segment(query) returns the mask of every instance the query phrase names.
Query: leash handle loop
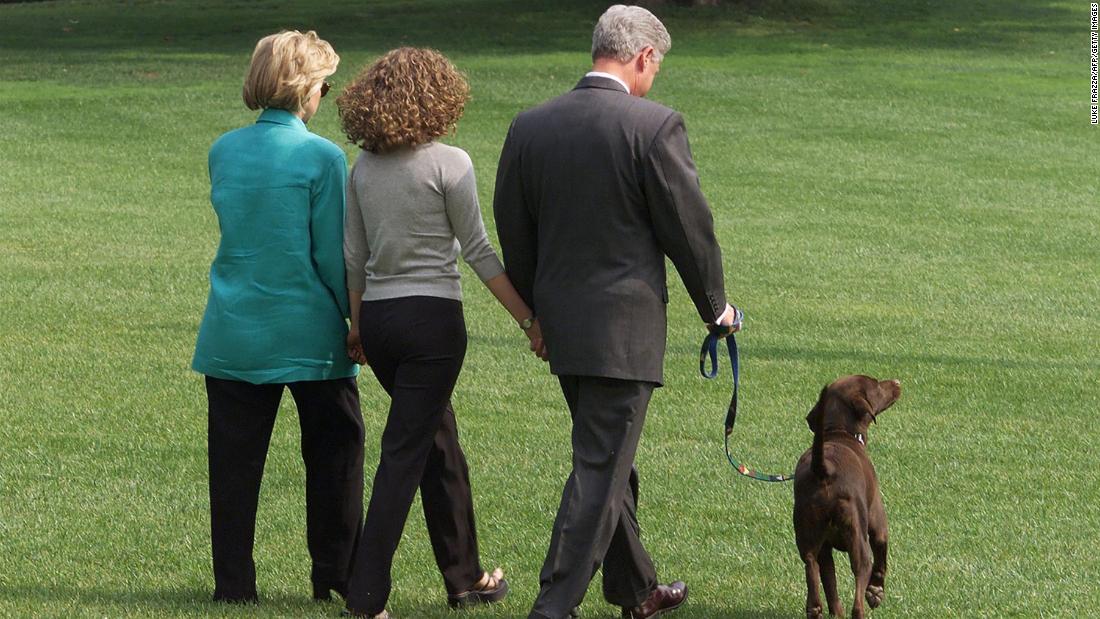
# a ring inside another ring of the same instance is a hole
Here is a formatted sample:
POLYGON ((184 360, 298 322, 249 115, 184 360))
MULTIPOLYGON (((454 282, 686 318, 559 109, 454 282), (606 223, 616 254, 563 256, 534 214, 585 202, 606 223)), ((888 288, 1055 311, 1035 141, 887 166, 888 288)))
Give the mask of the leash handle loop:
POLYGON ((705 379, 714 379, 718 374, 717 347, 718 337, 712 332, 705 337, 700 353, 699 367, 700 373, 705 379), (708 355, 710 359, 710 370, 706 370, 706 363, 708 355))
POLYGON ((727 343, 735 348, 731 352, 731 359, 734 369, 734 389, 737 390, 738 374, 735 339, 733 335, 740 328, 745 314, 739 309, 734 307, 734 319, 731 325, 707 324, 708 334, 704 340, 700 354, 700 374, 707 379, 714 379, 718 373, 717 348, 719 339, 728 338, 727 343), (710 371, 706 370, 706 358, 710 356, 710 371))

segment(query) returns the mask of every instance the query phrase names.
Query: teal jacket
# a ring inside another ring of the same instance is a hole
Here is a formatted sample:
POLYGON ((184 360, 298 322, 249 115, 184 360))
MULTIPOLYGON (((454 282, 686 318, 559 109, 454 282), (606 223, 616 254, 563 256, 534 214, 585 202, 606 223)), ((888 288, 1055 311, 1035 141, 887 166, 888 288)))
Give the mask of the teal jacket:
POLYGON ((198 335, 192 368, 205 375, 260 384, 332 379, 355 376, 359 368, 346 356, 348 301, 342 244, 347 166, 343 151, 331 142, 310 132, 299 118, 286 110, 266 109, 254 125, 225 133, 214 143, 209 154, 211 197, 222 235, 210 272, 210 294, 198 335))

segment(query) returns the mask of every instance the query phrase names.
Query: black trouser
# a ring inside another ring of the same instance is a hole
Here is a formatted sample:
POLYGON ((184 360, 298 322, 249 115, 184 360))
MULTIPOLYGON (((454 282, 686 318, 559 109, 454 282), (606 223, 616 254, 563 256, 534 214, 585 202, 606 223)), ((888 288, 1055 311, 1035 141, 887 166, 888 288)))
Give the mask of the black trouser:
POLYGON ((247 600, 256 598, 256 574, 252 555, 258 498, 269 442, 284 387, 289 387, 297 406, 301 432, 301 446, 306 475, 307 541, 312 561, 312 578, 315 591, 344 590, 362 518, 364 432, 356 383, 353 378, 274 384, 255 384, 206 376, 209 407, 208 434, 212 548, 216 600, 247 600))
POLYGON ((573 420, 572 441, 573 469, 565 485, 553 528, 549 551, 540 574, 540 591, 528 619, 562 619, 580 603, 596 570, 603 566, 603 596, 611 604, 627 607, 639 605, 656 586, 655 567, 640 541, 636 510, 638 491, 638 476, 633 464, 649 401, 654 387, 654 383, 585 376, 560 376, 559 380, 573 420))
POLYGON ((380 384, 392 398, 381 446, 381 454, 349 587, 348 608, 372 615, 382 611, 390 595, 392 562, 416 492, 420 488, 429 537, 448 593, 459 593, 470 589, 481 577, 472 501, 466 461, 458 440, 454 413, 449 400, 465 356, 467 338, 461 302, 435 297, 408 297, 361 303, 360 329, 365 355, 380 384))

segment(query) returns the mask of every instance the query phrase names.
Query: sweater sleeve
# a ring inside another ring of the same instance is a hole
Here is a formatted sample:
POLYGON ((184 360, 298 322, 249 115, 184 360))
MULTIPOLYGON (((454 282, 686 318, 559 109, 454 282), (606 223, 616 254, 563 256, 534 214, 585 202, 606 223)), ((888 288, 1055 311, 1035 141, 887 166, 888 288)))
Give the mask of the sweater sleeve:
POLYGON ((347 180, 346 193, 347 207, 344 228, 343 250, 348 290, 365 290, 366 265, 370 257, 370 251, 360 203, 357 195, 355 183, 355 168, 347 180))
POLYGON ((342 246, 344 232, 345 202, 344 192, 347 175, 346 159, 341 151, 339 156, 333 158, 325 168, 313 189, 310 217, 311 255, 322 283, 330 290, 343 316, 349 317, 349 309, 342 246))
POLYGON ((467 154, 461 151, 460 165, 444 169, 443 180, 445 207, 452 229, 459 243, 463 259, 475 272, 483 282, 503 273, 504 268, 489 240, 484 226, 477 195, 476 181, 472 163, 467 154))

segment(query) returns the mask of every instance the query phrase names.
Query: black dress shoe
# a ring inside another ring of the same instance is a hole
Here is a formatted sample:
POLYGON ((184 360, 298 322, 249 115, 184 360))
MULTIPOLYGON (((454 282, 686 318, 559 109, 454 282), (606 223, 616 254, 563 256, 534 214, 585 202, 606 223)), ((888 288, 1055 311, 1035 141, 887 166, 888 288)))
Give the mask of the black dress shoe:
POLYGON ((681 581, 676 581, 668 585, 658 585, 642 603, 632 608, 623 608, 622 617, 626 619, 648 619, 672 610, 683 604, 687 598, 687 585, 681 581))

